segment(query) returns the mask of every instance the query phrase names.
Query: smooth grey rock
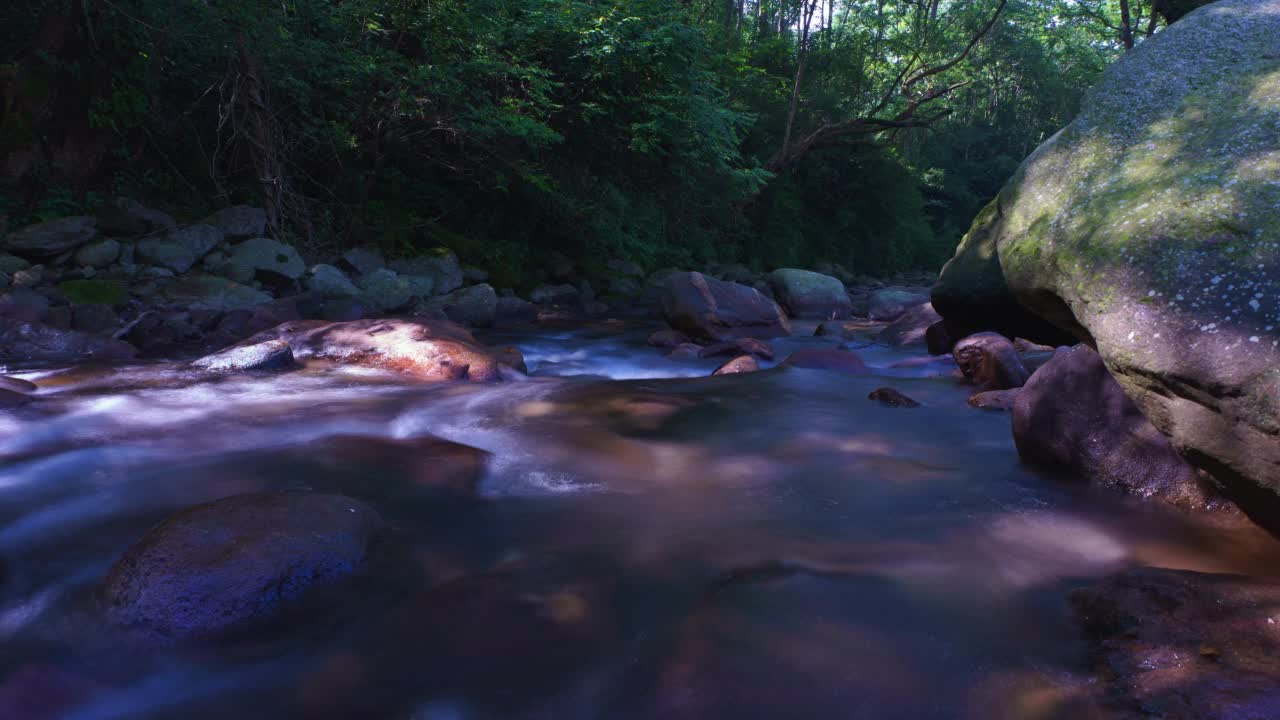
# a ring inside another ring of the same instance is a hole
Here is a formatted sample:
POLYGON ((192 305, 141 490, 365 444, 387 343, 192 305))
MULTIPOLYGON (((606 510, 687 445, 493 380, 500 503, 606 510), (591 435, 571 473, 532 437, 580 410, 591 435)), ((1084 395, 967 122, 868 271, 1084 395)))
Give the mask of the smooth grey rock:
POLYGON ((295 362, 289 343, 280 339, 274 339, 251 345, 237 345, 193 361, 194 367, 212 372, 235 372, 253 370, 269 370, 286 369, 294 366, 295 362))
POLYGON ((120 243, 116 240, 109 238, 83 246, 76 251, 74 258, 78 265, 95 268, 102 268, 114 263, 120 256, 120 243))
POLYGON ((341 270, 334 266, 325 264, 318 264, 311 267, 304 277, 304 286, 310 291, 323 298, 333 298, 354 297, 361 293, 359 289, 341 270))
POLYGON ((144 238, 135 244, 137 257, 140 261, 164 268, 179 274, 187 272, 207 254, 223 241, 223 233, 214 225, 203 224, 177 228, 158 237, 144 238))
POLYGON ((96 219, 90 216, 75 216, 55 220, 25 227, 0 239, 0 249, 21 256, 31 258, 52 258, 77 248, 91 241, 97 236, 96 219))

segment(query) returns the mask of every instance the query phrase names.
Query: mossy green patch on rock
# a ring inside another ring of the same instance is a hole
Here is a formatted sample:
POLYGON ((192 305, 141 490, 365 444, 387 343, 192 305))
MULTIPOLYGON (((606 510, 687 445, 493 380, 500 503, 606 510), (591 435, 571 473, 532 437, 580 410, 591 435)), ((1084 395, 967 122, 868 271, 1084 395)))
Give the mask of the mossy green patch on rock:
POLYGON ((1117 62, 1087 95, 1078 118, 1028 157, 999 197, 1000 218, 983 242, 994 246, 1007 288, 1023 306, 1095 343, 1113 373, 1153 421, 1189 457, 1227 482, 1239 480, 1280 493, 1280 440, 1274 402, 1253 396, 1275 383, 1259 381, 1280 364, 1280 74, 1280 0, 1222 0, 1191 13, 1117 62))
POLYGON ((124 304, 128 298, 127 290, 123 282, 117 280, 99 279, 68 280, 57 285, 57 289, 66 300, 75 305, 91 305, 98 304, 116 306, 124 304))

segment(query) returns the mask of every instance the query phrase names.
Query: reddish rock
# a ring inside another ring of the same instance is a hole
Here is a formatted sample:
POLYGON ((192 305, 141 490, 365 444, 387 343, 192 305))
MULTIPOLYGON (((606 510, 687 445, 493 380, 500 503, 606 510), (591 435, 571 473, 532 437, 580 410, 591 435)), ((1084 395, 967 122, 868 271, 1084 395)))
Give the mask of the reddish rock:
POLYGON ((691 342, 689 337, 683 333, 675 330, 667 329, 654 332, 648 338, 646 343, 650 346, 660 348, 671 349, 691 342))
POLYGON ((886 387, 874 390, 868 395, 868 399, 879 402, 879 403, 888 407, 894 407, 911 408, 918 407, 919 403, 901 393, 895 389, 886 387))
POLYGON ((830 370, 853 374, 869 374, 869 370, 860 356, 851 351, 832 348, 809 348, 796 351, 785 360, 783 364, 801 368, 830 370))
POLYGON ((302 361, 314 359, 400 372, 420 380, 431 382, 451 380, 490 382, 501 380, 505 371, 518 370, 524 360, 509 351, 496 351, 482 345, 464 328, 452 322, 417 318, 413 319, 366 320, 335 323, 320 321, 304 321, 287 323, 249 338, 240 345, 255 345, 274 339, 287 341, 295 358, 302 361))
POLYGON ((1099 354, 1084 345, 1061 350, 1025 384, 1014 400, 1012 423, 1013 436, 1020 455, 1027 463, 1066 470, 1087 479, 1145 497, 1156 497, 1186 508, 1209 508, 1224 505, 1213 488, 1174 449, 1138 409, 1107 370, 1099 354))
POLYGON ((1114 576, 1095 585, 1074 591, 1070 601, 1093 647, 1096 672, 1118 710, 1132 713, 1132 717, 1165 718, 1169 720, 1268 720, 1280 717, 1280 580, 1140 567, 1114 576))
POLYGON ((684 343, 675 347, 666 357, 676 359, 692 359, 701 357, 702 346, 690 343, 684 343))
POLYGON ((668 324, 694 338, 718 342, 744 337, 767 338, 790 335, 791 327, 790 322, 778 304, 751 287, 718 280, 696 272, 686 273, 673 273, 665 278, 661 295, 661 311, 668 324))
POLYGON ((756 372, 760 370, 759 365, 755 358, 749 355, 742 355, 726 362, 714 371, 711 375, 718 376, 756 372))
POLYGON ((979 409, 1003 412, 1011 411, 1021 388, 990 391, 977 393, 969 397, 968 404, 979 409))
POLYGON ((27 394, 36 392, 38 388, 36 384, 29 381, 18 378, 0 375, 0 390, 6 390, 11 392, 27 394))
POLYGON ((774 351, 768 343, 754 338, 741 338, 733 341, 712 344, 705 347, 700 351, 700 358, 713 357, 717 356, 747 354, 770 360, 774 358, 774 351))
POLYGON ((881 332, 876 338, 879 342, 893 347, 897 347, 924 342, 929 328, 940 321, 941 317, 936 313, 931 305, 927 302, 908 309, 881 332))
POLYGON ((341 435, 322 438, 307 444, 299 450, 307 459, 333 471, 334 476, 350 477, 376 467, 380 477, 403 478, 419 488, 442 490, 461 496, 474 496, 487 468, 489 452, 430 436, 400 439, 358 435, 341 435))
POLYGON ((953 357, 967 380, 985 390, 1000 390, 1021 387, 1031 375, 1023 365, 1011 341, 1000 334, 987 332, 969 336, 957 342, 952 351, 953 357))

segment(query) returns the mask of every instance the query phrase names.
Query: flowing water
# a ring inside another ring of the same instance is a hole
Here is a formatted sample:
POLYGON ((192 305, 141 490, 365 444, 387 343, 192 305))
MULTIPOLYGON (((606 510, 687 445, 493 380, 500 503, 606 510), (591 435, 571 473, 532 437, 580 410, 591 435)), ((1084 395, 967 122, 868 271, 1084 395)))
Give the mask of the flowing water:
MULTIPOLYGON (((1204 522, 1027 469, 1016 458, 1007 415, 973 410, 947 363, 857 342, 873 376, 778 367, 752 375, 708 378, 716 360, 673 361, 643 344, 647 328, 603 324, 589 328, 492 336, 525 351, 531 379, 497 385, 419 386, 378 374, 329 369, 208 379, 169 364, 109 368, 8 368, 41 385, 40 402, 0 415, 0 691, 46 700, 52 717, 87 719, 352 717, 457 720, 476 718, 1036 718, 1089 669, 1066 593, 1107 573, 1137 565, 1274 575, 1280 546, 1252 527, 1204 522), (337 492, 362 499, 398 527, 412 547, 411 578, 373 587, 285 633, 226 646, 157 650, 121 643, 93 615, 93 589, 117 557, 163 518, 181 508, 237 493, 290 488, 337 492), (403 462, 363 454, 359 462, 325 465, 296 450, 337 435, 400 438, 434 435, 492 453, 477 498, 461 499, 414 488, 403 462), (917 409, 888 408, 866 399, 869 392, 887 384, 922 403, 917 409)), ((776 343, 780 357, 800 345, 836 345, 836 340, 798 337, 776 343)))

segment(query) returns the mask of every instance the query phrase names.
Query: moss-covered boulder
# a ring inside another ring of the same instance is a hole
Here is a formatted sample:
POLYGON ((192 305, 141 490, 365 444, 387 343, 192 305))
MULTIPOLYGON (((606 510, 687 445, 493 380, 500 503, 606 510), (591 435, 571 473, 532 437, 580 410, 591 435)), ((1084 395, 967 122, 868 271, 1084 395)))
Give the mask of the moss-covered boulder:
POLYGON ((1280 0, 1221 0, 1191 13, 1114 64, 1085 99, 1079 118, 1035 151, 1001 193, 989 242, 995 249, 1008 288, 1020 304, 1096 347, 1125 391, 1182 454, 1242 496, 1245 508, 1261 514, 1280 510, 1280 41, 1280 0))
POLYGON ((785 268, 776 270, 767 276, 767 281, 776 299, 791 317, 828 320, 845 319, 851 315, 851 303, 843 283, 834 277, 800 269, 785 268))
POLYGON ((969 231, 962 240, 954 256, 944 267, 931 291, 931 301, 934 309, 942 316, 945 330, 950 337, 962 338, 982 331, 995 331, 1011 337, 1029 338, 1052 345, 1071 344, 1071 335, 1022 306, 1014 296, 1006 281, 996 248, 996 239, 1001 235, 1003 218, 1002 206, 1007 204, 1007 195, 1003 193, 979 213, 969 231))

